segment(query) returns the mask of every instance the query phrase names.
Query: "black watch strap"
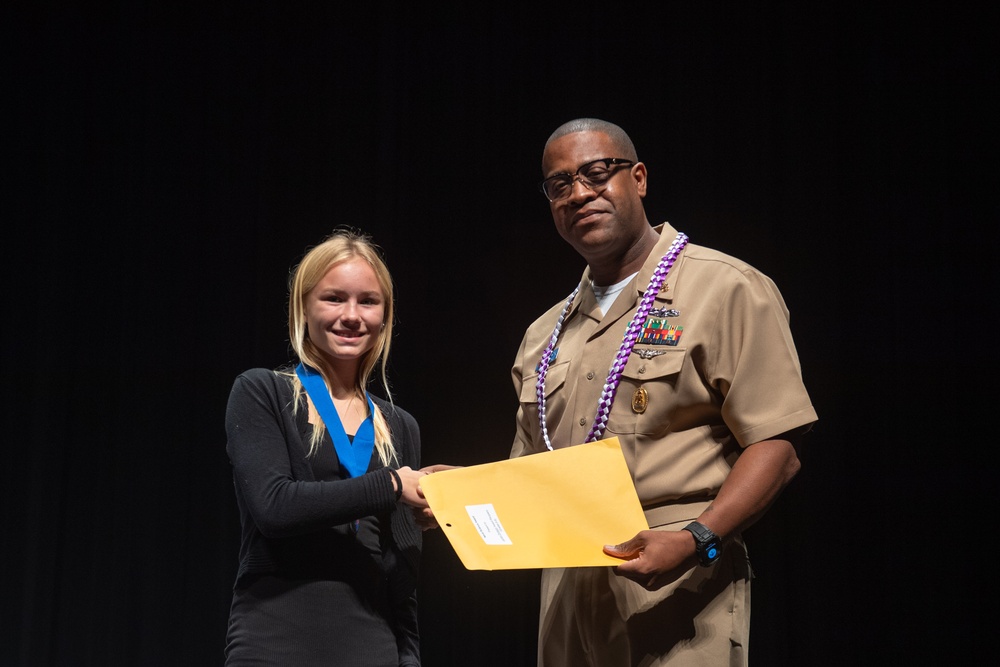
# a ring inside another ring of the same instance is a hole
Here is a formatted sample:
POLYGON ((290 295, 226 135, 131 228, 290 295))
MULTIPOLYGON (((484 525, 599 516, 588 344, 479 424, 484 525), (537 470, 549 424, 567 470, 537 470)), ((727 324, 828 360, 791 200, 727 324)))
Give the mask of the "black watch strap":
POLYGON ((696 552, 701 566, 708 566, 715 562, 721 554, 722 549, 721 540, 711 529, 696 521, 695 520, 681 529, 691 532, 695 539, 696 545, 696 552))

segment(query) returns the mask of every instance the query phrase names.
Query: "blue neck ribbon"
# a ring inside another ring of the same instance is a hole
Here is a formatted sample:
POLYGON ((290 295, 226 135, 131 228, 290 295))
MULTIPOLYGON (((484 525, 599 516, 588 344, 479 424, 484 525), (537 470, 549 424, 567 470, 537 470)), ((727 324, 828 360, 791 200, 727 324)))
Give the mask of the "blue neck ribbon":
POLYGON ((296 373, 318 412, 331 436, 340 463, 347 471, 350 477, 357 477, 367 472, 374 447, 373 403, 366 391, 365 396, 368 404, 368 416, 359 427, 353 441, 349 440, 322 376, 314 369, 301 362, 296 369, 296 373))

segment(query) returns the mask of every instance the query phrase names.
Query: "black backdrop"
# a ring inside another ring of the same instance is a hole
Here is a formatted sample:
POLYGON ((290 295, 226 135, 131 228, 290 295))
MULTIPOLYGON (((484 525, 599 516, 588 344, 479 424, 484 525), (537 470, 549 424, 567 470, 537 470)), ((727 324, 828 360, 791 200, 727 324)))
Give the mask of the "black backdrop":
MULTIPOLYGON (((802 454, 804 470, 748 539, 756 567, 752 665, 926 664, 985 656, 994 587, 986 543, 996 499, 990 472, 993 347, 987 347, 997 281, 989 263, 997 249, 996 165, 988 130, 996 123, 997 56, 991 15, 924 3, 749 4, 584 2, 541 5, 288 3, 263 6, 222 0, 194 10, 163 2, 109 3, 94 7, 12 3, 4 20, 3 354, 6 461, 2 467, 1 665, 220 665, 239 534, 222 424, 232 378, 250 366, 274 367, 288 359, 284 304, 286 272, 303 251, 340 223, 364 228, 381 244, 397 282, 398 326, 390 363, 395 399, 422 422, 425 463, 477 464, 507 456, 516 405, 508 373, 523 327, 570 291, 584 265, 555 233, 537 184, 542 143, 553 128, 574 116, 597 116, 617 122, 631 134, 650 173, 649 215, 761 268, 775 279, 786 297, 806 379, 821 419, 802 454)), ((441 533, 427 534, 420 598, 425 665, 531 665, 535 649, 537 571, 466 572, 441 533)))

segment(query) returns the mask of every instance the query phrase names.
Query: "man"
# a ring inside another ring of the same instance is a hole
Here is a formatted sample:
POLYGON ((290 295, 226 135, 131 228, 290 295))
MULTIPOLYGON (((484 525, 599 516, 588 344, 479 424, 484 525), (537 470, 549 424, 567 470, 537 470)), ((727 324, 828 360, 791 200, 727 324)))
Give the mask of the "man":
POLYGON ((578 288, 527 328, 511 373, 521 402, 511 458, 614 436, 618 436, 651 529, 604 551, 624 561, 615 568, 545 569, 542 575, 538 662, 539 666, 747 665, 750 568, 741 532, 759 518, 799 470, 796 443, 818 417, 804 387, 784 303, 773 281, 744 262, 693 243, 668 224, 651 227, 643 207, 648 174, 627 134, 613 123, 585 118, 564 123, 548 139, 542 156, 543 186, 558 233, 588 262, 578 288))

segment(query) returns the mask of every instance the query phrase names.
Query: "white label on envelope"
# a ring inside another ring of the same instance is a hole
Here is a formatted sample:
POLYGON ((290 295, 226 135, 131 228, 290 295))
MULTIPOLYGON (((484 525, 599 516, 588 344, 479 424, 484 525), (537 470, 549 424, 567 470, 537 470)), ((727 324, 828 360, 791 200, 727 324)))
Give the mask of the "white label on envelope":
POLYGON ((477 505, 467 505, 466 509, 475 527, 486 544, 491 545, 511 545, 512 543, 505 531, 498 517, 492 503, 477 505))

